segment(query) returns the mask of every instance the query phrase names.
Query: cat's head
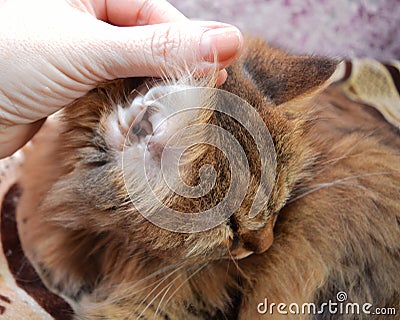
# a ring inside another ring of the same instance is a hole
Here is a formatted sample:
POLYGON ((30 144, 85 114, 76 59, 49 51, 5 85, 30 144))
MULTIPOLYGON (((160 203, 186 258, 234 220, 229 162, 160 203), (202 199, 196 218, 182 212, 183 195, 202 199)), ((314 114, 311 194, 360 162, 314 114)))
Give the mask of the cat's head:
POLYGON ((212 79, 198 80, 185 74, 177 80, 127 79, 110 82, 94 90, 65 109, 62 116, 63 128, 58 148, 62 172, 43 202, 42 209, 53 213, 53 218, 67 228, 88 230, 88 234, 111 234, 133 252, 142 250, 148 256, 176 259, 205 256, 213 258, 230 257, 240 258, 267 250, 273 242, 273 228, 277 215, 300 181, 307 178, 308 170, 317 155, 307 139, 309 114, 299 115, 297 106, 311 103, 313 97, 328 81, 336 69, 336 61, 315 57, 293 57, 271 48, 262 41, 248 41, 241 59, 228 70, 228 79, 221 89, 236 95, 218 96, 215 90, 197 90, 193 87, 212 86, 212 79), (225 207, 216 213, 211 211, 228 196, 231 197, 225 207), (179 180, 174 175, 167 184, 160 173, 168 176, 176 167, 179 180), (232 182, 236 178, 243 182, 230 194, 232 182), (229 109, 244 115, 243 122, 230 114, 229 109), (196 194, 176 194, 183 186, 196 194), (225 217, 212 226, 213 214, 225 217), (255 112, 256 118, 250 118, 249 105, 255 112), (175 215, 185 217, 181 222, 174 221, 175 215), (179 145, 167 143, 172 136, 179 145), (247 107, 242 107, 240 98, 247 102, 247 107), (223 113, 220 103, 229 111, 223 113), (260 147, 260 143, 267 143, 267 148, 260 147), (189 107, 190 112, 180 112, 189 107), (189 219, 196 214, 197 220, 189 219), (258 138, 265 135, 264 142, 258 138), (238 145, 243 153, 237 152, 238 145), (202 215, 206 210, 210 215, 202 215), (178 163, 179 167, 170 165, 178 163))

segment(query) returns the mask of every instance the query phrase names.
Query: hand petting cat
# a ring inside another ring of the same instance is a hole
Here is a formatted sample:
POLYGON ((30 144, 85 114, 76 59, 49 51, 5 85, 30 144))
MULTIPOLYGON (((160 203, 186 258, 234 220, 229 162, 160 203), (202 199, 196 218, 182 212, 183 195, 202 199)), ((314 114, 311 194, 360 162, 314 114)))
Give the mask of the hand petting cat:
POLYGON ((0 158, 10 155, 28 141, 40 127, 47 116, 85 94, 100 82, 117 78, 147 76, 162 76, 165 69, 182 67, 202 73, 210 72, 217 67, 220 71, 217 83, 222 84, 226 78, 225 67, 231 64, 239 54, 243 43, 243 38, 239 30, 233 26, 217 22, 190 21, 169 3, 162 0, 14 0, 0 0, 0 158))

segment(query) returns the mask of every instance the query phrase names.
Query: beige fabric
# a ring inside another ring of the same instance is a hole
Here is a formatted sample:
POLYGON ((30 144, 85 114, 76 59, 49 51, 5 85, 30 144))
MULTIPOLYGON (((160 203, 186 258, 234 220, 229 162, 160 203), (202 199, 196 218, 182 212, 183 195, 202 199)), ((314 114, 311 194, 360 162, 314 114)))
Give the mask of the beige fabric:
MULTIPOLYGON (((373 106, 380 111, 387 121, 398 128, 400 128, 400 96, 395 84, 394 80, 386 67, 381 63, 375 60, 369 59, 357 59, 352 61, 352 69, 350 77, 343 83, 343 89, 346 95, 352 100, 373 106)), ((391 61, 390 65, 400 70, 400 61, 391 61)))

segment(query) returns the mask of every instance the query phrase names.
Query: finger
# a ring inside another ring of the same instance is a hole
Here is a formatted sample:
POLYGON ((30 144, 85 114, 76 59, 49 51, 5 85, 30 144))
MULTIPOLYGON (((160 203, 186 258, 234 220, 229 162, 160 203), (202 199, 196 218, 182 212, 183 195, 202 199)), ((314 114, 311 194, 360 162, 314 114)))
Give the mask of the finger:
POLYGON ((182 13, 165 0, 93 0, 92 4, 97 18, 106 22, 119 26, 132 26, 154 24, 169 22, 175 22, 186 21, 187 19, 182 13))
POLYGON ((1 147, 0 152, 0 159, 11 155, 20 148, 32 138, 40 128, 44 122, 44 119, 29 124, 14 125, 0 128, 0 145, 1 147))
POLYGON ((105 70, 104 79, 111 79, 123 77, 146 76, 161 76, 174 70, 188 69, 195 72, 206 73, 216 69, 223 69, 234 61, 240 53, 243 45, 243 37, 238 29, 230 25, 213 22, 187 22, 183 23, 163 24, 139 27, 125 28, 109 27, 108 32, 102 32, 102 38, 98 40, 95 51, 97 60, 94 64, 105 70))

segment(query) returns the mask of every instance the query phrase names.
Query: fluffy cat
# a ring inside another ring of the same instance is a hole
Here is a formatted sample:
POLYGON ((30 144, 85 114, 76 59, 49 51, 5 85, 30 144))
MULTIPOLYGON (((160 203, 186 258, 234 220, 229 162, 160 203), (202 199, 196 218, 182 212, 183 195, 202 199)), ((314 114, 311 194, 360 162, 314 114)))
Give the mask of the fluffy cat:
MULTIPOLYGON (((318 314, 284 315, 278 312, 263 314, 260 310, 260 303, 308 303, 321 304, 335 299, 339 291, 348 294, 346 302, 369 303, 376 307, 400 308, 400 139, 398 131, 392 127, 373 109, 350 101, 339 95, 333 86, 324 91, 337 67, 337 62, 327 58, 290 56, 255 39, 247 41, 242 57, 228 71, 228 80, 221 88, 247 101, 258 113, 269 130, 276 152, 275 180, 271 191, 261 192, 262 206, 254 217, 248 215, 257 190, 264 185, 260 156, 252 137, 238 122, 226 115, 212 110, 200 112, 188 122, 213 124, 230 132, 244 149, 249 164, 250 178, 245 197, 238 210, 221 224, 206 231, 187 233, 169 231, 151 223, 136 210, 125 187, 121 156, 126 135, 132 135, 131 148, 135 147, 154 129, 155 119, 149 110, 144 110, 136 132, 131 132, 130 125, 140 113, 131 106, 133 99, 165 84, 147 79, 123 79, 104 84, 69 106, 34 139, 34 147, 28 155, 21 184, 23 192, 18 211, 18 226, 24 250, 47 286, 70 302, 78 319, 281 319, 361 319, 365 315, 332 315, 326 310, 318 314)), ((207 144, 199 144, 186 152, 182 176, 186 184, 194 187, 199 183, 201 167, 210 163, 216 170, 215 184, 210 192, 198 198, 183 197, 165 189, 161 196, 168 206, 182 212, 198 212, 216 206, 226 195, 231 177, 229 164, 221 151, 207 144)), ((183 76, 168 86, 204 85, 206 83, 183 76)), ((140 197, 142 185, 140 179, 131 181, 128 189, 140 197)), ((164 148, 162 138, 157 143, 151 160, 158 169, 157 153, 164 148)), ((183 124, 172 122, 163 134, 170 135, 183 124)), ((197 104, 211 103, 209 97, 198 97, 197 104)), ((132 175, 137 168, 132 160, 132 175)), ((367 319, 382 319, 377 314, 367 319)))

